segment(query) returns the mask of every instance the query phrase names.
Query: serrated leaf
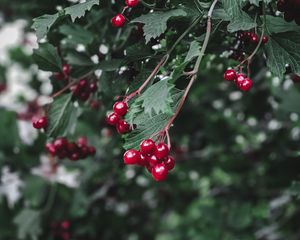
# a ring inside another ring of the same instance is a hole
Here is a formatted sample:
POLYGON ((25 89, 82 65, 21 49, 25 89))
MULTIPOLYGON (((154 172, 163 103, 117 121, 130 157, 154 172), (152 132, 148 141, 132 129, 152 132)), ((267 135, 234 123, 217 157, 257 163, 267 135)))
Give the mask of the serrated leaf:
POLYGON ((225 12, 230 16, 230 22, 228 26, 227 25, 227 30, 230 32, 235 32, 241 30, 248 30, 253 28, 257 25, 254 21, 247 13, 242 10, 242 6, 243 2, 242 0, 223 0, 223 4, 225 12))
POLYGON ((173 101, 170 92, 173 87, 174 89, 174 85, 169 83, 168 79, 164 79, 154 84, 150 87, 139 97, 138 101, 141 101, 145 113, 150 115, 164 113, 168 114, 172 113, 171 105, 170 105, 173 101))
POLYGON ((64 25, 59 28, 59 32, 68 37, 66 40, 71 43, 76 44, 82 44, 87 45, 92 43, 94 39, 94 37, 93 33, 92 33, 81 26, 79 25, 71 24, 73 25, 64 25))
MULTIPOLYGON (((135 116, 132 122, 138 127, 131 132, 123 136, 125 140, 124 149, 138 149, 140 142, 148 138, 154 134, 161 132, 173 115, 168 114, 164 114, 154 115, 150 117, 141 109, 140 113, 135 116)), ((178 105, 179 101, 182 96, 183 92, 180 90, 174 88, 171 93, 172 102, 171 106, 173 113, 178 105)), ((127 118, 127 113, 126 118, 127 118)))
POLYGON ((80 18, 84 16, 86 12, 86 11, 90 11, 91 9, 94 5, 99 5, 99 0, 89 0, 84 3, 80 3, 64 9, 66 15, 70 15, 73 22, 78 18, 80 18))
POLYGON ((220 8, 221 9, 216 9, 214 10, 212 15, 212 19, 222 19, 224 21, 230 21, 231 18, 230 17, 225 11, 224 9, 220 8))
POLYGON ((39 211, 28 209, 23 209, 14 219, 14 224, 18 225, 17 226, 17 234, 19 239, 27 239, 29 238, 33 240, 37 240, 42 231, 40 224, 41 219, 40 221, 41 216, 39 211))
POLYGON ((63 136, 67 134, 74 124, 74 117, 76 120, 76 109, 74 106, 73 102, 71 101, 72 95, 70 94, 65 94, 54 100, 54 101, 51 105, 48 114, 48 120, 49 122, 47 131, 47 135, 54 138, 59 136, 63 136))
POLYGON ((296 74, 300 75, 300 56, 299 52, 300 46, 300 32, 289 32, 288 34, 282 33, 272 35, 265 47, 266 47, 267 61, 267 65, 272 73, 278 77, 282 77, 286 70, 286 64, 289 64, 292 70, 296 74))
POLYGON ((70 65, 87 66, 91 66, 95 65, 92 61, 89 56, 82 52, 70 51, 65 58, 65 59, 70 65))
POLYGON ((190 45, 190 47, 185 59, 184 62, 188 62, 192 60, 194 58, 200 54, 200 46, 199 42, 195 41, 192 41, 190 45))
POLYGON ((48 32, 52 26, 57 20, 59 18, 59 14, 57 12, 56 14, 50 15, 43 15, 39 17, 33 19, 33 22, 32 27, 36 32, 36 33, 38 40, 39 40, 46 36, 48 32))
POLYGON ((33 59, 35 62, 39 67, 39 69, 46 71, 56 72, 60 72, 62 67, 62 62, 59 56, 55 47, 48 43, 42 43, 44 44, 40 44, 38 49, 35 49, 33 55, 33 59))
POLYGON ((300 31, 300 27, 294 22, 287 22, 281 17, 275 17, 270 15, 266 15, 266 26, 267 30, 271 33, 278 33, 292 31, 300 31))
POLYGON ((144 25, 143 30, 144 30, 144 34, 147 44, 152 38, 154 39, 158 37, 166 31, 167 27, 167 23, 170 18, 180 16, 186 16, 187 14, 184 10, 180 9, 175 9, 169 11, 163 12, 155 11, 139 17, 131 21, 132 23, 136 23, 136 22, 145 24, 144 25))

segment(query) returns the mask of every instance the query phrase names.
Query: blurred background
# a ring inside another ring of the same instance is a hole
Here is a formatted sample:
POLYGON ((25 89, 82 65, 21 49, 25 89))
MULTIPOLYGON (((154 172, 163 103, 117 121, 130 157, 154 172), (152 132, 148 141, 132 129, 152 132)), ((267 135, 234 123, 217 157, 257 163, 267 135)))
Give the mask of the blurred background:
POLYGON ((142 239, 171 240, 184 239, 207 240, 300 240, 300 177, 299 141, 300 137, 300 107, 299 77, 290 74, 281 79, 272 76, 264 66, 264 59, 258 59, 252 70, 255 85, 250 93, 244 94, 222 81, 222 73, 230 60, 210 55, 206 60, 200 81, 196 84, 184 109, 171 131, 174 147, 172 152, 176 159, 176 167, 165 182, 155 183, 147 171, 133 167, 124 167, 122 163, 122 139, 103 123, 106 111, 111 108, 113 98, 108 91, 97 110, 84 106, 85 113, 79 120, 74 136, 85 135, 97 149, 97 155, 80 162, 61 161, 57 166, 44 151, 46 136, 32 127, 31 118, 48 99, 53 90, 51 79, 52 73, 38 70, 31 57, 34 48, 38 47, 36 35, 30 28, 32 19, 43 14, 56 12, 56 5, 69 5, 67 1, 39 1, 29 0, 24 2, 0 0, 0 240, 31 239, 62 239, 91 240, 122 239, 135 240, 142 239))

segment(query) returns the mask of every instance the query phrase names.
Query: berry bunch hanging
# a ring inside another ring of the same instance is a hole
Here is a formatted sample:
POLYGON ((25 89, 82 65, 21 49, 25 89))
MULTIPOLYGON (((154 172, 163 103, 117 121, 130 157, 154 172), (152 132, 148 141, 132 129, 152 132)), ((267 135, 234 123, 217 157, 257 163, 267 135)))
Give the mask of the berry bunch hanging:
POLYGON ((35 129, 42 129, 46 130, 48 126, 48 118, 45 116, 40 117, 36 116, 33 116, 32 119, 32 124, 35 129))
POLYGON ((81 79, 78 83, 74 85, 70 88, 72 92, 73 97, 83 102, 85 102, 90 98, 91 94, 95 93, 97 91, 98 87, 96 82, 89 82, 89 80, 87 79, 81 79))
POLYGON ((238 73, 234 70, 233 69, 229 69, 225 71, 224 76, 224 80, 229 81, 233 81, 240 90, 245 91, 249 91, 251 88, 253 84, 252 80, 242 73, 238 73))
POLYGON ((60 159, 68 158, 73 161, 77 161, 78 160, 88 158, 86 157, 91 156, 95 155, 96 151, 96 150, 93 146, 89 146, 88 143, 87 138, 83 137, 79 137, 76 142, 69 142, 66 138, 62 137, 56 139, 52 142, 46 144, 45 147, 47 152, 53 156, 57 156, 60 159))
POLYGON ((63 64, 62 71, 57 73, 54 73, 54 78, 57 80, 68 80, 71 70, 70 66, 67 64, 63 64))
POLYGON ((125 0, 126 7, 123 8, 122 13, 119 13, 111 19, 112 26, 118 28, 123 27, 125 25, 126 21, 125 16, 123 15, 127 8, 131 8, 135 7, 139 4, 139 0, 125 0))
POLYGON ((113 113, 109 114, 106 119, 106 121, 109 125, 114 126, 115 126, 118 133, 121 134, 125 134, 131 131, 131 127, 129 123, 128 123, 123 119, 126 114, 128 111, 128 106, 126 102, 122 101, 119 101, 115 103, 113 107, 113 113))
POLYGON ((62 221, 54 222, 51 224, 51 234, 54 239, 61 240, 69 240, 72 238, 70 228, 71 228, 71 224, 70 221, 66 220, 62 221))
POLYGON ((146 167, 156 181, 162 181, 166 179, 169 171, 173 169, 175 165, 174 157, 169 156, 169 152, 170 152, 169 148, 165 143, 161 142, 156 145, 152 139, 147 139, 140 143, 140 147, 139 151, 134 149, 131 149, 125 152, 123 158, 125 165, 137 165, 141 166, 146 167))
POLYGON ((298 0, 278 0, 277 2, 277 6, 278 10, 284 13, 284 19, 288 22, 295 20, 295 21, 299 26, 300 24, 300 1, 298 0))

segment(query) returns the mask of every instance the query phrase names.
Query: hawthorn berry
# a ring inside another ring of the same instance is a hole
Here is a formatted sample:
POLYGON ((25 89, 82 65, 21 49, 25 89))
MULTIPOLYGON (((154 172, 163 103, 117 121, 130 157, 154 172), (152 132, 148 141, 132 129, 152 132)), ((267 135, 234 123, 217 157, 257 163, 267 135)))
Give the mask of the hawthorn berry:
POLYGON ((153 167, 160 163, 161 161, 154 155, 151 156, 147 158, 148 160, 149 165, 152 167, 153 167))
POLYGON ((53 143, 56 150, 59 151, 63 150, 68 147, 68 142, 66 138, 62 137, 61 138, 57 138, 54 142, 55 143, 53 143))
POLYGON ((134 7, 138 5, 139 1, 140 0, 126 0, 125 2, 128 7, 134 7))
POLYGON ((162 143, 164 142, 160 143, 156 146, 155 151, 154 153, 157 158, 159 159, 163 159, 168 156, 169 152, 169 150, 168 146, 164 143, 162 143))
POLYGON ((161 163, 159 164, 158 164, 152 168, 152 175, 154 179, 154 180, 158 181, 162 181, 166 179, 168 174, 168 170, 166 166, 162 163, 161 163))
POLYGON ((67 64, 63 64, 63 69, 62 67, 63 71, 63 73, 67 78, 69 76, 70 72, 70 66, 67 64))
POLYGON ((126 103, 124 102, 116 102, 113 107, 114 113, 118 115, 119 116, 123 116, 127 113, 128 109, 128 107, 126 103))
POLYGON ((87 146, 88 142, 87 138, 83 136, 79 137, 76 141, 77 146, 82 147, 83 146, 87 146))
POLYGON ((269 40, 268 36, 263 36, 262 41, 263 44, 266 44, 269 40))
POLYGON ((97 91, 98 87, 96 82, 92 82, 91 84, 90 82, 89 89, 92 93, 93 91, 93 93, 97 91))
POLYGON ((243 91, 249 91, 251 89, 252 85, 253 84, 251 79, 247 78, 245 78, 244 81, 243 81, 239 84, 239 88, 243 91))
POLYGON ((259 38, 257 34, 253 33, 252 34, 250 40, 252 43, 258 43, 259 42, 259 38))
POLYGON ((125 121, 123 120, 119 120, 119 121, 116 126, 117 130, 118 133, 120 134, 124 134, 130 132, 131 129, 129 124, 125 121))
POLYGON ((237 74, 237 76, 235 82, 238 87, 239 87, 240 84, 245 80, 246 76, 243 74, 237 74))
POLYGON ((233 81, 235 80, 237 76, 236 72, 232 69, 227 69, 224 74, 224 79, 227 81, 233 81))
POLYGON ((141 155, 139 151, 133 149, 126 151, 124 154, 123 158, 124 162, 126 165, 130 165, 139 164, 141 161, 141 155))
POLYGON ((94 155, 96 154, 96 151, 95 147, 91 146, 87 149, 89 150, 89 154, 93 156, 94 155))
POLYGON ((120 120, 118 115, 115 113, 111 113, 108 117, 107 115, 106 122, 110 125, 117 125, 119 121, 120 120))
POLYGON ((124 26, 125 22, 126 21, 124 16, 122 14, 118 14, 114 17, 113 17, 111 21, 113 26, 115 27, 119 27, 117 28, 124 26))
POLYGON ((45 146, 46 151, 53 156, 55 156, 57 151, 56 152, 56 148, 55 148, 54 144, 50 143, 47 143, 45 146))
POLYGON ((173 157, 169 156, 164 160, 164 165, 166 166, 168 170, 172 170, 175 166, 175 161, 173 157))
POLYGON ((140 146, 140 150, 142 154, 148 155, 153 153, 155 149, 155 142, 151 139, 146 139, 148 140, 143 140, 145 141, 141 142, 140 146))
POLYGON ((46 116, 39 118, 33 117, 32 122, 33 127, 37 129, 46 129, 48 125, 48 118, 46 116))

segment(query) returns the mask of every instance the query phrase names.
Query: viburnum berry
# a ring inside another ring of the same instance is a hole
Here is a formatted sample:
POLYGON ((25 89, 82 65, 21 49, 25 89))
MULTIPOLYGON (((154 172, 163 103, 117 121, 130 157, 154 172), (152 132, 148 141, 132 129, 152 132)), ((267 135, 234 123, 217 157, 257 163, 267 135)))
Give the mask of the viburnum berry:
POLYGON ((127 151, 124 154, 123 159, 125 164, 130 165, 139 164, 141 160, 141 155, 139 151, 132 149, 127 151))
POLYGON ((252 85, 253 84, 251 79, 247 78, 245 78, 244 81, 243 81, 239 84, 239 88, 243 91, 249 91, 251 89, 252 85))
POLYGON ((146 155, 153 154, 153 153, 155 149, 155 142, 151 139, 146 139, 148 140, 144 140, 142 143, 141 141, 140 148, 141 153, 146 155))
POLYGON ((166 166, 168 170, 172 170, 175 166, 175 161, 173 157, 169 156, 164 160, 164 165, 166 166))
POLYGON ((166 179, 168 174, 168 170, 166 166, 162 163, 158 164, 152 168, 152 174, 153 178, 157 181, 162 181, 166 179))
POLYGON ((154 153, 155 155, 158 159, 163 159, 168 156, 169 152, 169 150, 168 146, 164 143, 160 143, 156 146, 155 151, 154 153))
POLYGON ((224 74, 224 79, 227 81, 233 81, 235 80, 237 76, 236 72, 232 69, 227 69, 224 74))
POLYGON ((120 120, 118 115, 115 113, 111 113, 108 117, 107 115, 106 121, 109 125, 113 125, 113 126, 118 124, 119 120, 120 120))
POLYGON ((119 134, 124 134, 130 132, 131 129, 129 124, 125 121, 123 120, 119 120, 119 121, 116 126, 117 130, 119 134))
POLYGON ((128 109, 128 107, 127 103, 123 102, 119 101, 121 102, 116 102, 113 107, 114 113, 118 115, 119 116, 123 116, 127 113, 128 109))
POLYGON ((33 127, 37 129, 46 129, 48 125, 48 118, 46 116, 39 118, 33 117, 32 122, 33 127))
POLYGON ((118 14, 114 17, 113 17, 111 21, 113 26, 115 27, 119 27, 117 28, 124 26, 125 22, 126 21, 124 16, 122 14, 118 14))
POLYGON ((138 5, 139 1, 140 0, 126 0, 125 2, 128 7, 134 7, 138 5))

